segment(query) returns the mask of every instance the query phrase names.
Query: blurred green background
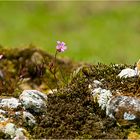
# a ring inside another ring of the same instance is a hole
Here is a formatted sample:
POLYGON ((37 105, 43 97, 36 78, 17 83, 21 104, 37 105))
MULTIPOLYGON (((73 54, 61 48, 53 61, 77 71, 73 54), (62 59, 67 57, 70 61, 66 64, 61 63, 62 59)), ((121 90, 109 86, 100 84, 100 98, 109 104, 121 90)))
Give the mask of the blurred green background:
POLYGON ((61 56, 70 58, 76 61, 82 61, 95 63, 99 62, 108 63, 133 63, 137 61, 140 57, 140 2, 112 1, 87 1, 46 1, 38 2, 40 1, 20 2, 8 2, 0 1, 0 44, 5 47, 25 47, 32 44, 45 50, 53 54, 55 50, 56 42, 58 40, 66 42, 68 49, 65 53, 61 54, 61 56))

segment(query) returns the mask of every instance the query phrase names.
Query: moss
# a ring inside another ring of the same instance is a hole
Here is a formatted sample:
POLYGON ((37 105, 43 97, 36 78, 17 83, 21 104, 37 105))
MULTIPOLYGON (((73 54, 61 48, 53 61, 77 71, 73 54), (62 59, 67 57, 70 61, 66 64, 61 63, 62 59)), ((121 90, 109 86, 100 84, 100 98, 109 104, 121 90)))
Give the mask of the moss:
MULTIPOLYGON (((90 92, 88 88, 88 84, 90 84, 94 80, 98 80, 103 83, 102 88, 112 89, 110 90, 114 91, 117 89, 121 91, 125 95, 127 91, 128 93, 132 92, 135 93, 138 89, 138 84, 139 82, 137 77, 133 78, 121 79, 117 76, 121 70, 127 67, 135 68, 134 66, 124 65, 115 65, 113 64, 109 65, 100 64, 96 65, 87 65, 80 69, 70 82, 67 87, 58 90, 58 92, 54 94, 48 96, 48 107, 45 119, 41 120, 41 122, 39 126, 35 128, 34 134, 34 138, 66 138, 70 139, 77 138, 86 138, 90 139, 101 138, 116 139, 123 138, 127 138, 130 129, 134 125, 127 127, 118 126, 117 122, 107 117, 104 111, 100 109, 97 103, 94 103, 90 92), (121 81, 125 82, 121 85, 121 81)), ((115 91, 113 94, 115 95, 115 91)))
MULTIPOLYGON (((94 80, 98 80, 102 82, 102 88, 109 89, 113 92, 113 95, 117 95, 116 94, 115 90, 119 90, 122 95, 130 95, 138 97, 139 95, 139 89, 140 79, 137 77, 131 78, 121 79, 117 76, 121 70, 127 67, 134 68, 134 65, 117 65, 113 64, 109 65, 102 64, 92 65, 88 64, 84 66, 79 68, 74 72, 72 71, 80 64, 76 64, 70 61, 64 61, 57 58, 57 62, 63 71, 64 73, 64 77, 70 78, 72 79, 68 79, 69 83, 64 84, 62 75, 59 72, 55 75, 59 78, 58 83, 60 86, 57 92, 48 95, 47 108, 45 115, 45 117, 41 115, 34 116, 37 118, 38 125, 31 129, 27 128, 29 132, 34 139, 48 138, 53 139, 63 138, 74 139, 76 138, 81 139, 87 138, 90 139, 99 139, 103 138, 114 139, 120 139, 127 138, 128 133, 132 126, 129 126, 129 128, 122 127, 117 125, 117 122, 107 117, 104 111, 99 108, 98 104, 94 102, 90 91, 88 87, 94 80)), ((40 90, 44 91, 49 88, 56 88, 56 80, 50 72, 49 69, 49 63, 54 57, 42 51, 32 47, 30 48, 20 49, 15 51, 14 49, 10 51, 8 50, 1 50, 4 56, 5 57, 1 60, 0 67, 2 72, 6 73, 6 76, 0 84, 4 84, 7 80, 8 84, 6 86, 0 85, 0 92, 10 96, 15 96, 17 97, 20 90, 21 80, 21 75, 23 79, 28 78, 30 79, 27 83, 31 88, 40 90), (34 63, 36 56, 39 57, 39 61, 36 63, 34 63), (45 90, 40 88, 42 84, 46 86, 45 90), (9 89, 9 85, 12 83, 13 85, 12 89, 9 89)), ((136 127, 139 129, 139 126, 136 127)))

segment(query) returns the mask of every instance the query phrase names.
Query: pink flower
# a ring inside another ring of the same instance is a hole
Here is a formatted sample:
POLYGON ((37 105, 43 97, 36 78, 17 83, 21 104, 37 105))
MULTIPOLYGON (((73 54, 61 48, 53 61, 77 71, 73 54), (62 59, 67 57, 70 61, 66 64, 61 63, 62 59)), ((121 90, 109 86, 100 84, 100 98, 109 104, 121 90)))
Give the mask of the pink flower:
POLYGON ((67 45, 66 47, 64 42, 57 41, 56 51, 57 50, 59 52, 63 52, 67 49, 67 45))

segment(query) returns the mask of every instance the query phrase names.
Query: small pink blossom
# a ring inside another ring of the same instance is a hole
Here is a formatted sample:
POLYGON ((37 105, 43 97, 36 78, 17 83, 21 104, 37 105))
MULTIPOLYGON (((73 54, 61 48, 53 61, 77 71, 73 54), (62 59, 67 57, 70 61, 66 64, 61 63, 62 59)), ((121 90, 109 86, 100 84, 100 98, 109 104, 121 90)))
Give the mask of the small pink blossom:
POLYGON ((67 45, 66 47, 64 42, 57 41, 56 51, 57 50, 59 52, 63 52, 67 49, 67 45))

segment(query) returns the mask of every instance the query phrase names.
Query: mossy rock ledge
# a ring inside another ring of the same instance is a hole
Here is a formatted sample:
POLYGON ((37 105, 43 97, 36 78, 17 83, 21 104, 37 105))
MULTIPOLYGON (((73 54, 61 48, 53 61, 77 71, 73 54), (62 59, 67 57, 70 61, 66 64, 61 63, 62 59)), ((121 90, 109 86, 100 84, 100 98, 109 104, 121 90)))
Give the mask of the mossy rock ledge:
POLYGON ((7 138, 11 139, 15 138, 40 139, 44 138, 47 139, 125 139, 140 138, 140 80, 138 72, 135 67, 137 65, 115 64, 106 65, 104 64, 98 64, 94 65, 90 64, 81 64, 75 63, 69 60, 57 59, 58 64, 62 69, 67 81, 63 82, 64 80, 59 72, 57 74, 58 80, 56 85, 56 80, 48 70, 48 66, 53 56, 41 50, 32 47, 32 48, 19 49, 15 51, 15 49, 10 50, 1 48, 1 53, 3 57, 0 64, 0 90, 1 94, 0 101, 0 138, 6 139, 7 138), (52 93, 49 88, 54 89, 52 93), (120 73, 125 70, 125 74, 120 73))

